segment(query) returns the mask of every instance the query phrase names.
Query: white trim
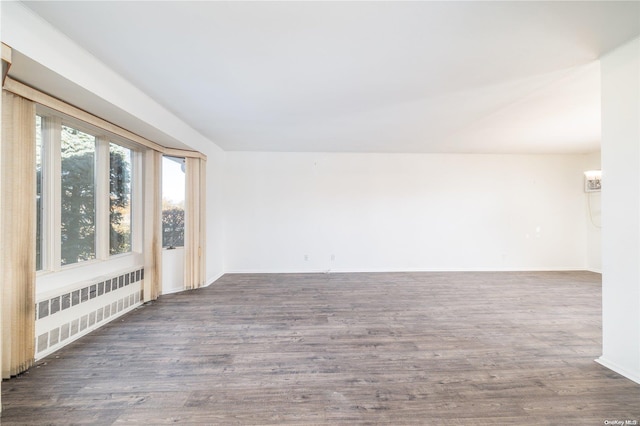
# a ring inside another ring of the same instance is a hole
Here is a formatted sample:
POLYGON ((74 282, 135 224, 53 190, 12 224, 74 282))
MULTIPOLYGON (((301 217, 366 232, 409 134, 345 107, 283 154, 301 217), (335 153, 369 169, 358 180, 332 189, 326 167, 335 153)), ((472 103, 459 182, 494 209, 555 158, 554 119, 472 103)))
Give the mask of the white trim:
POLYGON ((207 281, 205 281, 209 284, 206 284, 202 287, 207 287, 213 284, 218 280, 224 276, 228 272, 222 272, 216 275, 212 278, 207 279, 207 281))
POLYGON ((549 268, 539 267, 541 268, 445 268, 418 268, 396 269, 392 268, 360 269, 355 268, 351 269, 296 269, 278 270, 256 269, 242 269, 228 270, 223 274, 290 274, 313 273, 390 273, 413 272, 567 272, 571 271, 584 272, 591 272, 582 267, 571 267, 549 268))
POLYGON ((73 290, 80 283, 88 282, 101 277, 107 278, 114 273, 121 271, 125 272, 143 264, 143 257, 141 253, 124 253, 104 261, 96 260, 91 260, 74 264, 68 265, 62 270, 53 272, 46 271, 38 275, 36 279, 36 299, 50 298, 67 291, 73 290))
POLYGON ((46 172, 43 176, 43 180, 46 191, 45 209, 43 212, 43 219, 47 229, 44 235, 46 247, 43 260, 44 270, 55 272, 61 270, 61 227, 57 224, 61 224, 61 154, 61 139, 60 135, 62 123, 61 117, 47 115, 43 115, 45 122, 45 131, 46 137, 42 136, 45 144, 46 160, 48 164, 42 166, 46 172))
POLYGON ((161 297, 165 295, 180 293, 194 290, 192 289, 187 289, 180 287, 182 288, 177 288, 171 289, 168 291, 162 291, 159 297, 161 297))
POLYGON ((640 384, 640 374, 635 373, 631 372, 611 361, 602 356, 594 360, 599 364, 627 378, 628 379, 640 384))
POLYGON ((132 150, 132 166, 131 189, 131 248, 132 252, 143 254, 144 245, 143 238, 144 226, 143 218, 144 204, 144 200, 143 165, 144 151, 132 150))
POLYGON ((110 216, 109 212, 110 176, 110 161, 109 142, 102 136, 95 138, 95 161, 94 178, 95 186, 94 193, 95 215, 95 227, 94 231, 95 245, 95 258, 102 261, 109 259, 110 239, 110 216))

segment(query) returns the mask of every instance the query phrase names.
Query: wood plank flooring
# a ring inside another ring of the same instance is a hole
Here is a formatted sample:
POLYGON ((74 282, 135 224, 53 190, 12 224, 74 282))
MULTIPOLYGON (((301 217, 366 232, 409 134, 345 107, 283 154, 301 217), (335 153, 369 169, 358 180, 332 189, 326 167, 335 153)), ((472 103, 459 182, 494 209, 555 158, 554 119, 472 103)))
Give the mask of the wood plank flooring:
POLYGON ((640 386, 593 362, 601 353, 601 276, 585 272, 527 273, 227 274, 208 288, 161 297, 50 356, 21 376, 2 383, 2 425, 22 424, 293 424, 556 425, 564 424, 603 425, 606 420, 640 420, 640 386))

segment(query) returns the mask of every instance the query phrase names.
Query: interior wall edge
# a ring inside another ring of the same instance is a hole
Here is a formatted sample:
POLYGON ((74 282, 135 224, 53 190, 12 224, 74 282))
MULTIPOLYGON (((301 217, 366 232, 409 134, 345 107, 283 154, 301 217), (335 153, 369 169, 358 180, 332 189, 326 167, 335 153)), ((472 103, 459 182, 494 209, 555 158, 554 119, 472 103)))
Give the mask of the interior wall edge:
POLYGON ((640 384, 640 375, 634 373, 624 368, 612 361, 603 356, 601 356, 594 361, 599 364, 627 378, 630 380, 640 384))
POLYGON ((227 271, 224 271, 220 272, 216 275, 213 276, 213 278, 208 278, 206 282, 208 283, 203 286, 204 287, 208 287, 212 285, 226 274, 228 273, 227 271))

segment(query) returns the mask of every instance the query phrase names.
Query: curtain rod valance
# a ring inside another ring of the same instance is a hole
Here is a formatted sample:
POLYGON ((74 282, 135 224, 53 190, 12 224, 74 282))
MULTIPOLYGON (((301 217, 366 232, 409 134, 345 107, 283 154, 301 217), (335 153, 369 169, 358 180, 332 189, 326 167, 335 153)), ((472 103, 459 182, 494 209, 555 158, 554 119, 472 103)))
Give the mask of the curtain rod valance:
POLYGON ((1 42, 0 50, 2 63, 2 80, 3 84, 10 68, 12 63, 12 52, 11 48, 7 45, 1 42))
POLYGON ((2 88, 7 91, 75 118, 137 143, 146 147, 160 152, 167 155, 191 158, 198 158, 206 160, 206 156, 199 152, 165 147, 118 126, 94 115, 71 105, 63 101, 42 92, 12 78, 7 75, 2 88))

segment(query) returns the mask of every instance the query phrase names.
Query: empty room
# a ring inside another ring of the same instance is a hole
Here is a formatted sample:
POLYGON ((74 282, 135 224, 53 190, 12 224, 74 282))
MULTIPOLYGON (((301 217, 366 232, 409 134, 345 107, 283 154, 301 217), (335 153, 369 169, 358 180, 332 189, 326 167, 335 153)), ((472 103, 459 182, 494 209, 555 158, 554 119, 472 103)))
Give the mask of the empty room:
POLYGON ((0 305, 1 423, 9 425, 78 424, 248 424, 531 425, 540 424, 637 425, 640 421, 640 2, 636 1, 355 1, 117 1, 0 1, 2 84, 0 166, 0 305))

